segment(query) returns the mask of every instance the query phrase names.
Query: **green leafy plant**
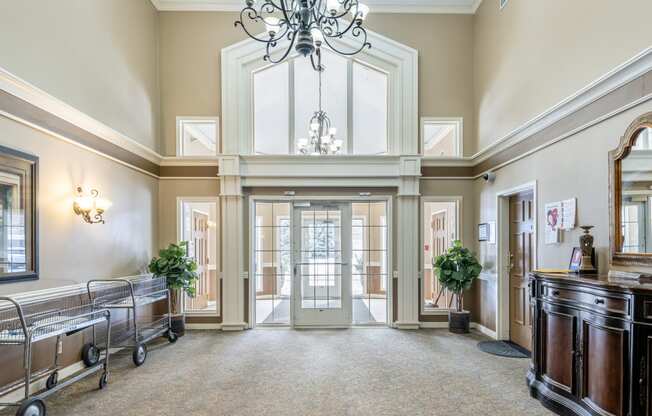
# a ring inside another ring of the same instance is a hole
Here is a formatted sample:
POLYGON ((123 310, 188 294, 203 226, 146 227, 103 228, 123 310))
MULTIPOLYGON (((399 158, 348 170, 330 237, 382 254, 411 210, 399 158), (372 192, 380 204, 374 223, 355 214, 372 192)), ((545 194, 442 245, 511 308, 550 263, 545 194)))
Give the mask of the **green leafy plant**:
POLYGON ((456 240, 448 251, 434 259, 433 264, 439 282, 447 289, 456 295, 456 310, 462 312, 462 301, 464 291, 469 289, 474 281, 481 273, 482 267, 472 252, 468 249, 463 247, 461 241, 456 240))
POLYGON ((183 241, 178 244, 171 244, 165 249, 160 250, 158 258, 153 258, 148 267, 149 271, 156 277, 165 277, 170 291, 172 310, 172 314, 178 314, 178 296, 180 292, 186 293, 189 297, 194 297, 196 292, 195 284, 199 277, 196 272, 197 266, 195 260, 187 255, 188 241, 183 241))

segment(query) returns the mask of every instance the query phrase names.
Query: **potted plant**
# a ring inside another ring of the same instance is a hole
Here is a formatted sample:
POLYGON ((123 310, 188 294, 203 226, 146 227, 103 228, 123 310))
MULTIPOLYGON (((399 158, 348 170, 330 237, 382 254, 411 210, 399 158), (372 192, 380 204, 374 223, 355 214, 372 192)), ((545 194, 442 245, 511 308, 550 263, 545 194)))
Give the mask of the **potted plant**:
POLYGON ((463 247, 461 241, 456 240, 448 251, 434 259, 433 263, 439 283, 444 287, 454 294, 456 298, 455 309, 449 310, 449 331, 456 333, 469 333, 470 311, 463 311, 463 297, 464 291, 470 288, 474 279, 478 278, 482 268, 475 256, 469 249, 463 247))
POLYGON ((171 243, 166 249, 159 250, 159 258, 153 258, 148 267, 149 271, 156 277, 165 277, 170 294, 172 321, 172 331, 179 336, 183 336, 185 332, 185 319, 180 310, 180 296, 184 293, 193 298, 196 292, 195 283, 198 280, 197 267, 195 260, 187 255, 188 241, 183 241, 178 244, 171 243))

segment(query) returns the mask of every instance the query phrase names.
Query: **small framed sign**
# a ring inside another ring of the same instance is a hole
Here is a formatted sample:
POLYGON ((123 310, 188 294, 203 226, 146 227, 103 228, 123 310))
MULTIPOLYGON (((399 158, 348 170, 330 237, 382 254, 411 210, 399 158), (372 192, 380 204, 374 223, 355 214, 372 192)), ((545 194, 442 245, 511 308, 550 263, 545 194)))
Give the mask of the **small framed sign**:
POLYGON ((482 242, 487 241, 489 241, 490 237, 490 225, 487 223, 482 223, 478 225, 478 241, 482 242))

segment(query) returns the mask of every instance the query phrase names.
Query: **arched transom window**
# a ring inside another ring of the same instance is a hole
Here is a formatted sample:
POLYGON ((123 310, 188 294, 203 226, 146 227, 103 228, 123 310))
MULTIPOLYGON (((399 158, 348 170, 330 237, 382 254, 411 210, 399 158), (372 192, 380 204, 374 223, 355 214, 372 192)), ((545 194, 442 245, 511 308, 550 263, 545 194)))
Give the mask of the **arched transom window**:
MULTIPOLYGON (((322 108, 328 115, 332 124, 337 130, 335 138, 342 141, 343 154, 377 155, 388 154, 388 72, 361 61, 344 57, 326 50, 322 54, 326 69, 322 77, 322 108)), ((299 57, 276 65, 264 67, 252 72, 254 154, 297 154, 297 141, 308 137, 310 119, 319 108, 318 95, 318 73, 314 71, 308 59, 299 57)))

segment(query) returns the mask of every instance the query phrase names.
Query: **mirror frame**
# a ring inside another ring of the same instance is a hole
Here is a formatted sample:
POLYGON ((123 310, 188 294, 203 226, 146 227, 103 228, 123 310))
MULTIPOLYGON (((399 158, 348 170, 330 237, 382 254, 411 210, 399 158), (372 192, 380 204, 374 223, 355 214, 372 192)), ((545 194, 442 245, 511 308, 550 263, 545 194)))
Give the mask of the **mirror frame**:
POLYGON ((639 134, 643 129, 652 128, 652 111, 639 117, 630 124, 625 133, 621 138, 619 145, 616 149, 609 152, 609 200, 610 222, 610 264, 614 265, 629 266, 652 266, 652 253, 625 253, 617 251, 617 247, 621 247, 621 235, 620 231, 621 226, 622 186, 622 172, 621 168, 622 160, 628 156, 639 134))

